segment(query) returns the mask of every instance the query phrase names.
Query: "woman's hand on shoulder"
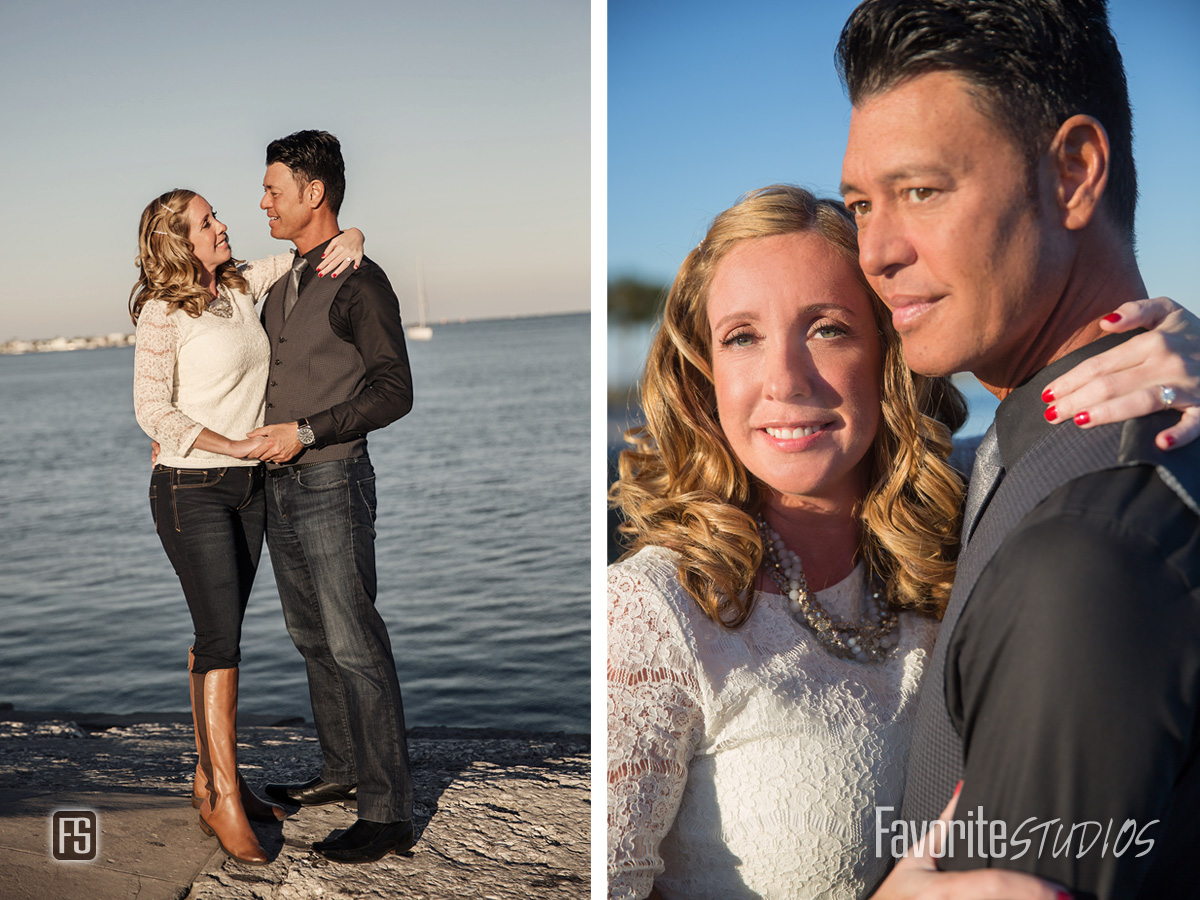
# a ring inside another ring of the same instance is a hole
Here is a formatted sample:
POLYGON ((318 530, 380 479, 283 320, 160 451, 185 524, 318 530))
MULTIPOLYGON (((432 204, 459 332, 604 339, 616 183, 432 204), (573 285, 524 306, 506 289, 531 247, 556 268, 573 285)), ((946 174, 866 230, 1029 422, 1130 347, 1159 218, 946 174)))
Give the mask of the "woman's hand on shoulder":
POLYGON ((1047 419, 1056 423, 1074 419, 1077 425, 1084 428, 1144 416, 1162 410, 1168 405, 1183 412, 1180 422, 1156 435, 1156 445, 1162 450, 1181 447, 1200 437, 1200 319, 1166 297, 1127 302, 1101 320, 1100 328, 1116 334, 1143 327, 1151 330, 1089 359, 1050 383, 1042 399, 1049 404, 1046 413, 1047 419))
MULTIPOLYGON (((1060 886, 1028 874, 1000 869, 981 869, 963 872, 943 872, 938 870, 936 861, 944 855, 943 841, 948 828, 930 828, 923 838, 900 859, 876 892, 871 895, 871 900, 981 900, 1070 900, 1071 894, 1060 886)), ((950 802, 943 811, 938 820, 949 825, 958 801, 961 781, 950 802)))
POLYGON ((364 235, 358 228, 350 228, 333 238, 328 245, 321 261, 317 268, 319 278, 330 274, 334 279, 353 263, 354 270, 358 268, 363 258, 364 235))

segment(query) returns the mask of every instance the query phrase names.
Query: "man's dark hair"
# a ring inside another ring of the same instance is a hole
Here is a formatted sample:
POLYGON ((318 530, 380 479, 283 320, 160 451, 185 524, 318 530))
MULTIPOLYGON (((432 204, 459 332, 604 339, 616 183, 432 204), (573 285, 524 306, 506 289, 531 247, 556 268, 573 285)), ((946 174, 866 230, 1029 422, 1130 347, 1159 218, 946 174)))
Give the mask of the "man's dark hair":
POLYGON ((1111 144, 1110 174, 1104 198, 1110 214, 1132 242, 1137 194, 1136 173, 1132 150, 1132 116, 1122 58, 1108 23, 1107 0, 864 0, 847 19, 837 46, 837 61, 853 106, 912 77, 935 71, 950 71, 982 91, 980 110, 1011 136, 1027 161, 1031 189, 1036 183, 1036 167, 1060 125, 1073 114, 1091 115, 1105 127, 1111 144))
POLYGON ((266 164, 281 163, 290 168, 301 190, 311 181, 321 181, 325 188, 325 199, 334 215, 338 214, 345 192, 345 177, 343 160, 338 139, 328 132, 315 130, 303 130, 273 141, 268 146, 266 154, 266 164))

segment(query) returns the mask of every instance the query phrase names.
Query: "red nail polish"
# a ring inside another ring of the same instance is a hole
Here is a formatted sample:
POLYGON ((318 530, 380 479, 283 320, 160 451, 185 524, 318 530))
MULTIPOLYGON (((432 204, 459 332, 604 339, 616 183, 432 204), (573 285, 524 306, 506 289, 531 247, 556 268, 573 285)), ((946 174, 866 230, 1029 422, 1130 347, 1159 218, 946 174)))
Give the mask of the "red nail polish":
POLYGON ((1090 421, 1090 415, 1087 411, 1083 411, 1074 416, 1074 423, 1079 426, 1087 425, 1090 421))
POLYGON ((1174 447, 1176 440, 1173 435, 1166 435, 1164 440, 1168 448, 1174 447))
POLYGON ((1046 409, 1044 414, 1047 421, 1053 423, 1057 417, 1056 406, 1051 406, 1046 409))
POLYGON ((958 796, 961 791, 963 785, 963 781, 959 780, 956 785, 952 799, 958 796))
POLYGON ((337 273, 334 273, 332 276, 332 278, 336 279, 337 275, 337 273))
POLYGON ((1073 896, 1070 891, 1063 890, 1059 890, 1056 895, 1056 900, 1073 900, 1073 896))
POLYGON ((1042 401, 1046 403, 1053 403, 1055 399, 1054 393, 1049 387, 1042 393, 1041 397, 1042 401))
POLYGON ((323 277, 323 273, 319 272, 318 273, 318 277, 323 277))
POLYGON ((1119 314, 1114 312, 1104 316, 1102 320, 1112 323, 1116 323, 1122 320, 1122 316, 1119 314))

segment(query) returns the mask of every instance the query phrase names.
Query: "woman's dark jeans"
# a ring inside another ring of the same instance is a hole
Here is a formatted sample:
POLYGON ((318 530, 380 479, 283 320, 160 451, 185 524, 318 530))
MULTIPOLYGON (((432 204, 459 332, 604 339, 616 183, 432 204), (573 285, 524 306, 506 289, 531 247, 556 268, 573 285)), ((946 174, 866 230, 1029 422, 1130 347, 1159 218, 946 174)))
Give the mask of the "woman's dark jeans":
POLYGON ((238 666, 242 621, 261 553, 265 524, 265 508, 262 465, 203 469, 181 469, 155 465, 150 486, 150 501, 157 532, 181 582, 193 621, 195 635, 193 672, 199 673, 238 666))

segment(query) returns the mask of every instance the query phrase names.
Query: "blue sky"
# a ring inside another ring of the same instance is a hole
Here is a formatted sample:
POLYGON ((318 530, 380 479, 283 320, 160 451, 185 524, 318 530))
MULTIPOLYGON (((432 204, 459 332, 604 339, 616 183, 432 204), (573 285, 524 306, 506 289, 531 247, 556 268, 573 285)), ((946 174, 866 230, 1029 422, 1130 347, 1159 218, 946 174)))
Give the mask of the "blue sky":
POLYGON ((5 123, 0 155, 7 181, 0 227, 0 260, 6 274, 0 296, 0 341, 131 330, 125 304, 134 279, 137 220, 144 206, 165 189, 188 186, 206 196, 228 226, 235 256, 254 259, 290 247, 269 238, 265 214, 258 208, 267 142, 300 128, 325 128, 342 140, 349 184, 340 222, 364 229, 367 253, 385 268, 406 312, 415 306, 416 259, 423 261, 432 318, 471 318, 587 309, 589 305, 590 14, 588 0, 346 0, 342 2, 223 0, 187 4, 137 0, 93 4, 67 0, 0 6, 5 49, 0 58, 0 117, 5 123))
MULTIPOLYGON (((635 274, 668 283, 688 250, 699 241, 710 219, 749 189, 779 181, 797 183, 823 195, 836 196, 850 112, 834 67, 834 48, 842 25, 856 3, 851 0, 731 3, 705 0, 608 0, 608 268, 609 275, 635 274)), ((1140 268, 1152 294, 1167 294, 1200 312, 1200 283, 1192 273, 1200 243, 1200 174, 1195 163, 1200 131, 1200 4, 1191 0, 1110 0, 1110 19, 1124 56, 1135 117, 1135 151, 1139 174, 1138 240, 1140 268)))

